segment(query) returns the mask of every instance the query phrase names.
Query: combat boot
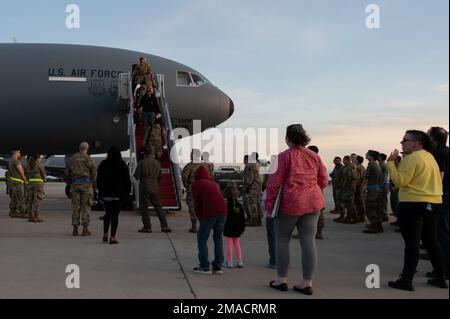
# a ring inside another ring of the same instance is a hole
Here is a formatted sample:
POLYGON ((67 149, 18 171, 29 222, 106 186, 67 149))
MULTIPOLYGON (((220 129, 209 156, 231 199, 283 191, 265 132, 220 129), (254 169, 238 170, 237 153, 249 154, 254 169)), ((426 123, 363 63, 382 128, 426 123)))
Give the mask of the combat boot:
POLYGON ((10 215, 8 215, 12 218, 19 218, 20 216, 16 211, 12 210, 10 211, 10 215))
POLYGON ((368 229, 364 230, 363 233, 370 234, 378 234, 379 232, 379 228, 378 224, 370 224, 368 227, 368 229))
POLYGON ((338 223, 342 223, 345 218, 345 215, 341 213, 340 217, 339 217, 335 219, 333 220, 338 223))
POLYGON ((78 230, 78 226, 76 225, 73 226, 73 231, 72 235, 74 236, 78 236, 79 234, 78 230))
POLYGON ((88 226, 84 226, 83 228, 82 235, 84 237, 90 236, 92 235, 90 231, 88 230, 88 226))

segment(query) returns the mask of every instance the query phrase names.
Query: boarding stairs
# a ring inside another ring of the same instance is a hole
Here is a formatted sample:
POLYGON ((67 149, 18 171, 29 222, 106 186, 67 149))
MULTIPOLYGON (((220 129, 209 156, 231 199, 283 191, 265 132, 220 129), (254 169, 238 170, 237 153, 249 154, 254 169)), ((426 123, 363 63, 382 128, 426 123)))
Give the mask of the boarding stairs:
MULTIPOLYGON (((166 101, 164 74, 157 74, 153 77, 157 80, 156 97, 158 102, 165 128, 167 132, 168 142, 167 149, 164 150, 160 161, 162 174, 160 184, 160 199, 163 210, 177 211, 181 210, 181 178, 180 169, 178 163, 171 160, 170 155, 172 151, 173 156, 177 155, 169 106, 166 101)), ((138 161, 142 159, 143 155, 145 129, 143 123, 135 122, 135 98, 132 86, 131 72, 122 74, 119 80, 119 97, 118 104, 119 110, 128 112, 128 134, 130 138, 130 172, 133 183, 133 192, 135 196, 135 206, 139 208, 139 182, 134 179, 133 174, 137 167, 138 161)))

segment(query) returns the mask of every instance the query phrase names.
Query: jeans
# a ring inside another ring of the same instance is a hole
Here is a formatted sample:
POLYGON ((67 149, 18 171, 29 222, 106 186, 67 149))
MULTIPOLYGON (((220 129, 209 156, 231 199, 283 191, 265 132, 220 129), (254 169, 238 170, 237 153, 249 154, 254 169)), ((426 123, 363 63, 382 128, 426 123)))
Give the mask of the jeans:
POLYGON ((269 261, 270 265, 276 265, 276 246, 275 225, 275 219, 271 218, 266 218, 266 228, 268 244, 269 248, 268 252, 270 257, 269 261))
POLYGON ((404 266, 402 276, 404 279, 412 281, 419 261, 420 239, 424 244, 437 277, 443 277, 444 273, 443 256, 437 238, 437 225, 440 214, 440 209, 441 205, 431 205, 431 210, 427 209, 429 203, 423 203, 401 202, 399 205, 399 224, 401 233, 405 242, 404 261, 404 266))
POLYGON ((212 264, 213 270, 220 270, 224 262, 223 239, 223 234, 226 218, 226 216, 219 216, 215 217, 211 217, 200 221, 200 225, 197 236, 198 252, 198 256, 200 264, 200 268, 207 270, 209 270, 211 265, 209 261, 208 246, 207 244, 211 230, 213 230, 214 250, 214 254, 215 258, 212 264))
POLYGON ((443 252, 444 261, 444 265, 447 271, 449 270, 449 205, 449 192, 445 192, 443 198, 443 203, 440 217, 438 223, 438 240, 440 244, 441 248, 443 252))

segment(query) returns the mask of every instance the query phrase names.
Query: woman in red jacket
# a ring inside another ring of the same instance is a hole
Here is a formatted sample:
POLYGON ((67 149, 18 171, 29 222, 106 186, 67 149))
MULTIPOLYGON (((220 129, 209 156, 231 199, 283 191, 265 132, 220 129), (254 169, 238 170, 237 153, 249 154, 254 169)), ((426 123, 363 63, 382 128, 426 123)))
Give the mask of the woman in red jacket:
POLYGON ((192 270, 196 273, 208 275, 214 274, 218 275, 222 275, 222 265, 224 261, 223 242, 223 234, 227 212, 227 206, 219 185, 212 180, 208 170, 203 164, 196 170, 195 177, 195 181, 192 185, 192 193, 194 208, 200 224, 197 236, 198 250, 198 254, 200 265, 192 270), (212 271, 211 271, 208 253, 208 248, 207 243, 211 230, 213 230, 214 248, 215 259, 212 263, 212 271))
POLYGON ((298 229, 302 255, 303 282, 293 288, 294 290, 307 295, 312 295, 312 281, 317 262, 315 239, 320 211, 324 206, 324 200, 322 190, 329 184, 325 166, 317 154, 306 148, 310 140, 301 124, 288 126, 286 136, 286 142, 290 149, 278 155, 278 166, 276 172, 271 175, 268 182, 265 206, 268 212, 272 212, 278 192, 282 189, 278 215, 275 217, 276 249, 276 259, 278 280, 270 283, 272 288, 282 291, 288 291, 287 287, 289 260, 289 244, 294 228, 298 229))

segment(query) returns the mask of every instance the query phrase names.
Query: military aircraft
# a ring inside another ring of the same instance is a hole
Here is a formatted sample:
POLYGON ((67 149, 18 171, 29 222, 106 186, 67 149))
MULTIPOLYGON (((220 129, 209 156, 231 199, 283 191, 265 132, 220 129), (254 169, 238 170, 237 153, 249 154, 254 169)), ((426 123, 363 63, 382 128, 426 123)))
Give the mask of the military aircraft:
MULTIPOLYGON (((143 131, 142 124, 135 124, 133 118, 133 95, 130 76, 126 76, 142 56, 149 62, 158 81, 159 102, 167 130, 171 132, 177 128, 184 128, 193 135, 193 120, 201 120, 201 131, 220 125, 234 114, 234 103, 228 96, 215 86, 201 73, 183 64, 160 57, 143 53, 119 49, 78 45, 48 44, 0 44, 0 67, 2 71, 0 97, 0 109, 2 113, 0 120, 0 155, 8 155, 13 148, 19 148, 26 154, 35 153, 51 155, 74 154, 80 142, 87 141, 91 144, 90 153, 95 154, 105 153, 111 145, 115 145, 123 151, 130 149, 130 172, 134 171, 142 146, 143 131), (123 100, 123 92, 129 92, 123 100)), ((161 161, 162 177, 160 185, 160 195, 163 208, 181 210, 181 184, 178 165, 169 159, 169 154, 176 138, 172 136, 161 161)), ((63 168, 60 164, 56 166, 47 163, 47 170, 60 177, 63 168)), ((0 160, 0 167, 7 167, 7 159, 0 160)), ((137 190, 137 181, 133 189, 137 190)), ((136 203, 138 195, 136 190, 136 203)))
POLYGON ((26 153, 37 152, 48 155, 67 154, 74 153, 81 140, 91 143, 91 152, 95 154, 105 153, 112 144, 123 150, 129 149, 129 138, 127 132, 127 114, 120 110, 117 103, 118 81, 121 74, 130 72, 133 64, 137 64, 140 57, 146 58, 155 73, 164 76, 165 99, 169 106, 173 128, 184 127, 192 134, 193 120, 201 120, 203 130, 217 126, 228 119, 234 113, 234 105, 231 99, 199 72, 180 63, 149 54, 119 49, 78 45, 50 44, 0 44, 0 67, 2 71, 0 97, 0 134, 1 138, 0 154, 7 155, 12 148, 18 147, 26 153))

